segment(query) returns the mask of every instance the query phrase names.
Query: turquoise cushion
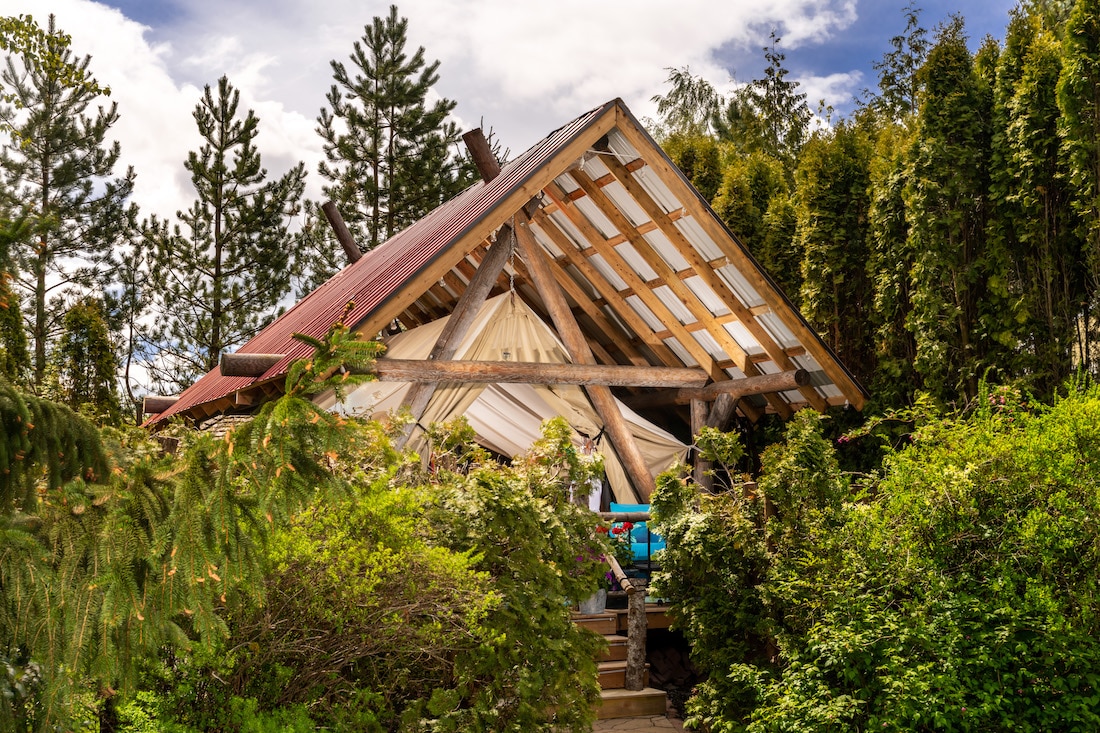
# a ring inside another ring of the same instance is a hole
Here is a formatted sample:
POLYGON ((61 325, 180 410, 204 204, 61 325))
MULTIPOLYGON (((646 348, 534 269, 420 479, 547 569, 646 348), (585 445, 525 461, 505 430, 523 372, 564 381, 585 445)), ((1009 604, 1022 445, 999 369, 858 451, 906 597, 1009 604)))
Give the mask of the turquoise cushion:
POLYGON ((664 540, 659 538, 653 534, 653 538, 649 544, 645 542, 632 542, 632 549, 633 558, 635 562, 643 562, 650 559, 650 552, 655 553, 659 550, 664 549, 665 545, 664 540))
POLYGON ((650 504, 623 504, 614 502, 610 502, 610 512, 644 512, 648 513, 650 510, 650 504))

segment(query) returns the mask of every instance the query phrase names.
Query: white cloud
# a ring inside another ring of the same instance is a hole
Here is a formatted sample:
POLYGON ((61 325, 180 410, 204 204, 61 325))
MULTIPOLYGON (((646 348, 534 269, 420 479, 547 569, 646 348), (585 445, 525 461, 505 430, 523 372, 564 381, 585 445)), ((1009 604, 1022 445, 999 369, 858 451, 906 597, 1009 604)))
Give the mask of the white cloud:
MULTIPOLYGON (((639 118, 654 114, 649 98, 662 91, 667 67, 689 67, 723 89, 730 75, 714 60, 720 47, 758 47, 771 27, 780 29, 786 49, 834 35, 855 21, 854 0, 772 0, 756 3, 719 3, 712 0, 676 0, 517 2, 513 0, 404 0, 398 12, 409 19, 410 50, 423 44, 428 59, 441 60, 439 93, 457 101, 456 116, 468 127, 483 119, 516 154, 573 117, 612 98, 622 97, 639 118)), ((269 171, 278 176, 297 160, 306 160, 311 179, 308 193, 320 195, 315 166, 322 153, 313 127, 331 82, 330 58, 345 62, 372 17, 387 14, 390 2, 378 0, 192 0, 172 6, 172 21, 152 29, 126 19, 120 12, 89 0, 49 0, 60 26, 72 35, 75 52, 92 54, 92 69, 98 80, 111 86, 122 117, 111 133, 121 141, 124 159, 139 173, 136 197, 144 211, 170 215, 194 199, 181 161, 199 144, 191 114, 204 84, 213 84, 224 73, 241 92, 242 106, 253 108, 262 121, 257 144, 269 171)), ((803 79, 809 99, 851 92, 845 75, 803 79)), ((43 0, 0 0, 0 14, 32 13, 44 23, 43 0)), ((168 0, 145 0, 153 7, 168 7, 168 0)))

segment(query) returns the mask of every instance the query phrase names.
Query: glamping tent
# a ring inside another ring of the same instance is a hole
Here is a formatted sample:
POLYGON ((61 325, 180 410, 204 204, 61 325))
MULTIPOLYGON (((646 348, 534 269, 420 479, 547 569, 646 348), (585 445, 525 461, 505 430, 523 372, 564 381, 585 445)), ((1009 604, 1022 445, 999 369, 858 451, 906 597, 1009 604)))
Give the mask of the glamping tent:
MULTIPOLYGON (((372 412, 401 402, 418 422, 465 412, 486 444, 508 454, 529 437, 536 415, 563 414, 581 435, 599 435, 624 474, 614 481, 616 496, 647 501, 663 458, 683 450, 657 423, 687 442, 704 426, 724 428, 736 413, 752 421, 769 412, 785 417, 803 407, 862 406, 867 394, 626 108, 615 99, 574 119, 501 168, 478 132, 466 138, 484 179, 365 255, 344 237, 351 264, 276 320, 171 403, 148 408, 152 427, 178 415, 200 422, 213 416, 248 412, 279 393, 290 363, 309 354, 295 332, 320 338, 340 319, 366 338, 374 338, 396 321, 407 334, 393 341, 393 349, 410 357, 378 359, 378 379, 408 383, 396 388, 368 386, 349 408, 372 412)), ((697 479, 707 480, 697 461, 697 479)))

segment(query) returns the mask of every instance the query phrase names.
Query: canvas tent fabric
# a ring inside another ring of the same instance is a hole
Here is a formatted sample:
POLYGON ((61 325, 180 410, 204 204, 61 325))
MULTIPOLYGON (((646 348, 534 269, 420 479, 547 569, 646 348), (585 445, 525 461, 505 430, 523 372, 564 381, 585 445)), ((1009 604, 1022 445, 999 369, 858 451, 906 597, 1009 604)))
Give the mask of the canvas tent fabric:
MULTIPOLYGON (((423 426, 465 416, 484 446, 509 458, 524 452, 540 435, 542 421, 561 415, 575 431, 575 441, 579 448, 585 437, 597 439, 597 446, 604 458, 609 482, 616 501, 632 502, 638 499, 610 442, 602 439, 602 423, 581 387, 571 385, 503 384, 440 384, 408 445, 418 451, 427 448, 423 426)), ((536 363, 569 363, 566 351, 551 329, 519 298, 506 292, 484 303, 454 358, 473 361, 510 361, 536 363)), ((320 405, 352 415, 381 418, 400 408, 411 385, 403 382, 369 382, 355 389, 338 406, 333 395, 322 396, 320 405)), ((630 429, 653 476, 677 460, 684 460, 688 446, 619 403, 630 429)), ((429 354, 449 318, 445 317, 397 335, 387 343, 386 359, 425 359, 429 354)))

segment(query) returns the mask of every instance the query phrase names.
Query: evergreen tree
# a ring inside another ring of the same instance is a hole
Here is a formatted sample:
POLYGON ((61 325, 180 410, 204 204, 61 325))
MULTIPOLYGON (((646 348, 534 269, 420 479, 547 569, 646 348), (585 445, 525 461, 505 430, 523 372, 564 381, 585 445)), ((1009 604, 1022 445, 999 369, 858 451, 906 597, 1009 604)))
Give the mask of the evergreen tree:
POLYGON ((64 329, 58 349, 59 370, 63 402, 76 410, 88 413, 107 423, 116 423, 119 416, 119 403, 116 383, 118 366, 114 346, 111 339, 102 301, 93 297, 85 297, 76 303, 66 312, 63 323, 64 329))
POLYGON ((904 192, 907 188, 911 171, 908 161, 908 151, 914 148, 914 132, 902 124, 886 123, 878 132, 869 168, 870 180, 869 226, 870 234, 868 261, 873 297, 872 319, 876 342, 876 371, 868 386, 873 396, 884 406, 904 407, 909 401, 913 390, 921 385, 915 372, 916 346, 914 335, 907 325, 912 306, 912 286, 910 278, 914 257, 910 249, 904 192))
POLYGON ((868 223, 871 145, 867 132, 854 123, 841 123, 831 131, 817 134, 804 146, 796 176, 797 237, 802 251, 802 310, 807 319, 862 382, 868 382, 874 368, 874 349, 871 326, 872 294, 867 267, 869 255, 869 230, 868 223))
POLYGON ((1034 393, 1049 393, 1065 380, 1071 369, 1071 355, 1077 346, 1077 318, 1084 293, 1084 272, 1065 163, 1057 130, 1059 114, 1055 90, 1061 67, 1060 43, 1044 25, 1043 15, 1014 10, 998 66, 995 90, 990 240, 1007 250, 1011 259, 1010 289, 1016 321, 1020 324, 1020 354, 1014 372, 1027 378, 1034 393))
POLYGON ((1057 87, 1058 104, 1061 111, 1060 130, 1064 152, 1068 157, 1070 187, 1073 193, 1073 205, 1080 219, 1080 235, 1084 241, 1087 276, 1086 313, 1077 326, 1081 329, 1083 346, 1079 357, 1095 373, 1098 367, 1097 346, 1100 341, 1098 322, 1100 318, 1100 200, 1100 0, 1078 0, 1064 32, 1063 47, 1063 63, 1057 87))
POLYGON ((66 303, 93 285, 102 283, 110 276, 110 250, 128 234, 127 200, 134 184, 132 169, 119 178, 112 178, 120 154, 119 143, 106 144, 106 135, 118 117, 115 104, 91 114, 89 108, 100 93, 87 73, 90 57, 75 61, 66 47, 68 38, 56 30, 51 15, 46 42, 47 58, 60 59, 62 64, 43 62, 41 53, 8 58, 0 76, 17 104, 3 111, 0 118, 11 130, 11 143, 0 152, 0 172, 5 182, 5 208, 15 216, 25 216, 31 234, 14 248, 15 284, 26 296, 30 334, 33 342, 33 384, 40 389, 45 379, 49 346, 59 331, 66 303), (73 81, 72 69, 92 84, 73 81))
POLYGON ((764 48, 764 55, 768 63, 762 79, 754 80, 746 89, 748 98, 763 122, 764 148, 766 152, 788 164, 789 169, 793 169, 793 164, 807 137, 812 114, 806 102, 806 94, 798 91, 799 83, 787 79, 789 72, 784 66, 785 54, 778 49, 781 39, 773 29, 770 36, 770 45, 764 48))
POLYGON ((319 173, 329 182, 323 189, 326 196, 335 202, 359 247, 370 250, 459 192, 475 178, 473 168, 465 157, 457 157, 452 149, 458 140, 458 129, 446 119, 456 103, 444 98, 429 104, 429 93, 438 80, 439 62, 426 63, 423 46, 409 56, 406 50, 408 21, 391 5, 388 17, 375 17, 361 40, 354 43, 350 69, 343 62, 331 61, 335 82, 327 95, 328 107, 321 110, 317 130, 323 139, 326 160, 319 165, 319 173))
POLYGON ((986 239, 991 93, 967 47, 962 18, 956 17, 938 30, 936 41, 919 76, 925 90, 920 107, 917 138, 910 156, 912 170, 906 191, 909 248, 914 258, 910 272, 912 309, 906 322, 916 341, 916 368, 930 392, 947 399, 960 390, 972 397, 985 370, 999 363, 994 354, 994 341, 1000 337, 1001 323, 995 319, 1008 317, 1004 301, 989 282, 1004 282, 1003 263, 988 249, 986 239))
POLYGON ((692 75, 688 66, 681 69, 666 69, 669 73, 666 81, 671 87, 667 94, 653 96, 650 100, 656 103, 661 125, 665 134, 705 135, 709 132, 710 125, 723 102, 722 97, 709 82, 700 77, 692 75))
POLYGON ((891 39, 892 50, 886 53, 881 60, 872 65, 879 76, 879 92, 871 98, 869 106, 890 120, 901 121, 916 112, 921 88, 917 72, 923 64, 928 52, 927 30, 920 25, 919 18, 921 10, 911 3, 903 10, 906 20, 905 31, 891 39))
POLYGON ((176 224, 170 235, 164 222, 151 222, 149 235, 156 244, 155 270, 162 280, 157 305, 162 325, 160 336, 163 351, 155 375, 164 383, 185 386, 218 364, 222 352, 249 339, 273 318, 279 301, 289 292, 291 268, 288 228, 290 218, 297 213, 304 184, 304 165, 300 163, 279 178, 269 181, 254 143, 260 121, 250 109, 242 119, 238 114, 239 92, 222 76, 215 93, 208 84, 193 113, 204 144, 184 162, 198 197, 189 210, 176 213, 183 225, 176 224))
POLYGON ((12 383, 23 382, 30 364, 25 331, 19 305, 19 299, 12 287, 11 266, 9 253, 11 244, 19 238, 19 224, 13 223, 0 228, 0 376, 12 383))

